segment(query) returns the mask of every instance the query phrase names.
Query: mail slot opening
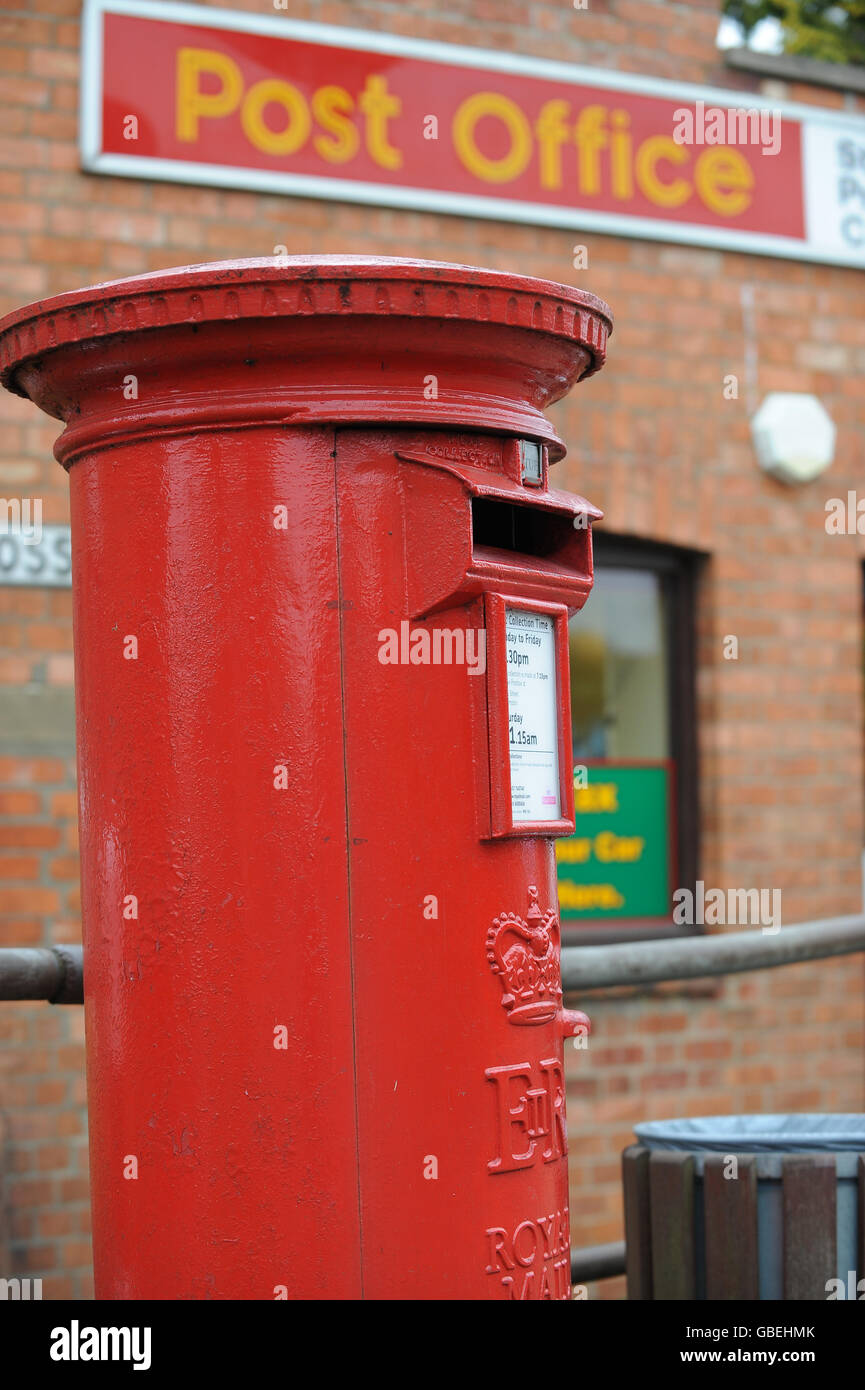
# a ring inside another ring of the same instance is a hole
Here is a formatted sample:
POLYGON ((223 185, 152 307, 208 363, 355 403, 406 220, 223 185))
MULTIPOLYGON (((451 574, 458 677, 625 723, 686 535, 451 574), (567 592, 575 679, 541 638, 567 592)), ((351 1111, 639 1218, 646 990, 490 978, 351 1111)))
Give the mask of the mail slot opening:
POLYGON ((472 503, 473 544, 476 551, 479 547, 551 560, 570 552, 576 532, 571 515, 534 507, 514 505, 507 502, 485 497, 474 497, 472 503))

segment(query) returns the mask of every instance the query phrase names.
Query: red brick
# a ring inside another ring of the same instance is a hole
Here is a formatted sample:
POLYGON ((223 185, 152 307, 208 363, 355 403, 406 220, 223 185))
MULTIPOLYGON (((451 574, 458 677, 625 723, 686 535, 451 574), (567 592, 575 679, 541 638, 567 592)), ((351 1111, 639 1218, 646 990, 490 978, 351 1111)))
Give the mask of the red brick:
POLYGON ((44 923, 38 918, 15 916, 4 919, 0 918, 0 944, 4 947, 36 946, 42 944, 44 933, 44 923))
POLYGON ((9 1216, 9 1232, 13 1242, 17 1243, 31 1240, 35 1236, 37 1225, 37 1217, 33 1210, 20 1209, 12 1210, 9 1216))
POLYGON ((61 1208, 47 1210, 40 1212, 38 1220, 39 1233, 42 1237, 49 1238, 60 1237, 74 1233, 77 1227, 77 1215, 74 1208, 69 1206, 61 1208))
POLYGON ((0 815, 21 815, 34 814, 40 810, 40 797, 34 793, 25 791, 1 791, 0 796, 0 815))
POLYGON ((28 682, 31 675, 32 663, 28 658, 17 657, 0 657, 0 684, 5 683, 13 685, 22 685, 28 682))
POLYGON ((50 1106, 63 1103, 67 1099, 68 1083, 60 1080, 53 1080, 40 1084, 36 1089, 35 1102, 40 1105, 50 1106))
POLYGON ((36 857, 9 856, 0 854, 0 882, 7 882, 19 880, 34 880, 38 878, 40 870, 40 860, 36 857))
MULTIPOLYGON (((60 839, 60 832, 56 826, 35 824, 0 825, 0 846, 25 847, 29 846, 52 847, 58 844, 60 839)), ((19 812, 0 811, 0 814, 16 814, 19 812)), ((2 805, 2 794, 0 794, 0 805, 2 805)))
POLYGON ((25 784, 31 782, 56 782, 66 779, 67 764, 59 759, 34 759, 4 758, 0 757, 0 779, 25 784))
POLYGON ((72 1277, 67 1275, 61 1276, 54 1274, 44 1274, 42 1292, 44 1301, 70 1300, 76 1297, 75 1283, 72 1277))
POLYGON ((60 1180, 59 1193, 61 1201, 76 1202, 89 1199, 89 1182, 86 1178, 69 1178, 60 1180))
POLYGON ((57 1252, 55 1247, 48 1245, 41 1246, 26 1246, 21 1249, 19 1256, 24 1269, 33 1273, 37 1274, 44 1269, 57 1265, 57 1252))
POLYGON ((50 1203, 53 1197, 53 1185, 50 1181, 43 1179, 17 1179, 6 1183, 6 1191, 11 1209, 34 1207, 35 1208, 43 1207, 50 1203))
POLYGON ((39 77, 76 79, 79 71, 78 52, 69 52, 53 47, 37 48, 30 49, 29 70, 39 77))
POLYGON ((0 913, 19 913, 23 914, 56 912, 59 905, 59 895, 53 890, 38 888, 16 888, 0 887, 0 913))
MULTIPOLYGON (((50 872, 52 879, 77 881, 79 873, 79 861, 76 855, 75 857, 61 857, 55 858, 51 861, 50 872)), ((2 866, 2 859, 0 859, 0 866, 2 866)))
POLYGON ((67 1268, 88 1267, 92 1260, 92 1247, 89 1240, 73 1240, 64 1242, 62 1246, 62 1265, 67 1268))

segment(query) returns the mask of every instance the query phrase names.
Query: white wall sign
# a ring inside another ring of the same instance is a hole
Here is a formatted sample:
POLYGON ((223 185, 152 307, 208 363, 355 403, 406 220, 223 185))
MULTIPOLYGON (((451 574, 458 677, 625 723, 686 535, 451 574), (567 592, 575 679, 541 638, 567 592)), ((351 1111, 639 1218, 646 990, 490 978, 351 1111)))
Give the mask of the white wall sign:
POLYGON ((71 584, 71 552, 70 529, 67 525, 41 525, 36 535, 24 535, 14 531, 0 532, 0 586, 70 588, 71 584))

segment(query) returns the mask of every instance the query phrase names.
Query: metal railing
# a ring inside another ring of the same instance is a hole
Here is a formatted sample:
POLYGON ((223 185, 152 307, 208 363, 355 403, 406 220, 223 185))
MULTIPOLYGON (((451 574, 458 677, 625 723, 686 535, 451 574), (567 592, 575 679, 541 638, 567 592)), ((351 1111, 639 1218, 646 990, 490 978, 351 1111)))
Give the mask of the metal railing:
POLYGON ((82 946, 57 945, 49 948, 0 948, 0 1001, 45 1001, 55 1004, 83 1004, 83 979, 82 946))
MULTIPOLYGON (((650 983, 734 974, 835 957, 865 951, 865 915, 860 914, 777 928, 619 944, 604 946, 567 947, 562 950, 562 980, 567 993, 614 987, 639 987, 650 983)), ((82 947, 62 945, 49 948, 0 948, 0 1000, 26 1000, 70 1004, 83 1002, 82 947)))
POLYGON ((571 1251, 571 1281, 573 1285, 582 1285, 625 1274, 626 1265, 626 1252, 625 1241, 610 1243, 571 1251))
POLYGON ((633 987, 658 982, 747 972, 865 951, 865 915, 859 914, 777 928, 629 943, 606 946, 567 947, 562 950, 562 981, 566 992, 621 986, 633 987))

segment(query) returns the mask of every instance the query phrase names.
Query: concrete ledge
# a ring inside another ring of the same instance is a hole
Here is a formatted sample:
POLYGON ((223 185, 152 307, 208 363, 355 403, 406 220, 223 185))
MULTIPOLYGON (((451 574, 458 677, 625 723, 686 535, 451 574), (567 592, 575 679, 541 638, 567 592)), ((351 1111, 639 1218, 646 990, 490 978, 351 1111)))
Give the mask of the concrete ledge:
POLYGON ((762 76, 828 87, 846 92, 865 93, 865 68, 853 65, 836 63, 793 55, 785 54, 776 55, 763 53, 744 47, 727 49, 723 54, 725 63, 730 67, 762 76))

